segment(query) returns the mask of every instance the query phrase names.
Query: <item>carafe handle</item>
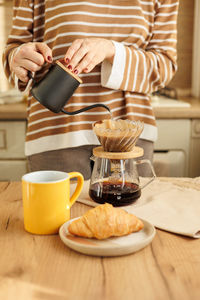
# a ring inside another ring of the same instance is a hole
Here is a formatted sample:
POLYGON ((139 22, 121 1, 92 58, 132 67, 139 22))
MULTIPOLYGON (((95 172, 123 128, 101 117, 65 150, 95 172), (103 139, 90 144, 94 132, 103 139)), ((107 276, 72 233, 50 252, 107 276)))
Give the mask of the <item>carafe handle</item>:
POLYGON ((152 173, 152 177, 144 184, 140 187, 142 189, 152 182, 156 177, 156 175, 153 167, 151 161, 147 159, 142 159, 144 160, 139 160, 135 161, 136 166, 137 165, 144 164, 148 164, 148 165, 150 168, 152 173))

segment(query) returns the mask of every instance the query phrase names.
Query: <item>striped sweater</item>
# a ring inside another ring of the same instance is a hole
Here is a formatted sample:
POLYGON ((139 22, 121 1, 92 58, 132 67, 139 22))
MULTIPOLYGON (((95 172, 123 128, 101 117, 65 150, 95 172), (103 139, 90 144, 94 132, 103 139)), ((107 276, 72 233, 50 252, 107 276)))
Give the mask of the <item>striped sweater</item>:
MULTIPOLYGON (((115 48, 115 56, 112 64, 106 60, 99 64, 89 74, 79 74, 83 82, 79 87, 64 108, 70 112, 95 103, 103 103, 109 106, 115 119, 122 118, 133 120, 140 120, 144 122, 144 128, 141 138, 148 140, 155 141, 157 137, 157 130, 154 116, 150 101, 150 94, 168 84, 176 71, 176 57, 178 0, 90 0, 85 1, 79 0, 14 0, 13 17, 13 24, 3 56, 3 60, 5 72, 10 81, 22 91, 27 87, 16 78, 15 74, 11 74, 8 61, 8 55, 12 49, 28 42, 44 42, 52 49, 54 61, 63 58, 68 48, 75 39, 79 38, 96 37, 109 39, 113 41, 115 48)), ((28 121, 25 150, 26 156, 41 152, 90 144, 99 144, 92 130, 92 123, 109 117, 107 110, 99 108, 91 110, 75 116, 69 116, 61 113, 55 114, 44 107, 30 95, 28 99, 27 111, 28 121)), ((35 75, 38 80, 49 70, 46 65, 35 75)))

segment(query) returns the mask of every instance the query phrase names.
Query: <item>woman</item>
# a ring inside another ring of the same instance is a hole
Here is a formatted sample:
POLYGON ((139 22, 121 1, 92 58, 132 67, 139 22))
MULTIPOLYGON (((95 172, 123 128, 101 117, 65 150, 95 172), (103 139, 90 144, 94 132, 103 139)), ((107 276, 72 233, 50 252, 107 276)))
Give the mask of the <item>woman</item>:
MULTIPOLYGON (((134 0, 121 1, 115 0, 107 1, 93 0, 83 1, 77 0, 65 1, 50 0, 46 1, 36 0, 15 0, 13 24, 3 56, 5 72, 10 81, 22 91, 29 89, 31 82, 28 76, 28 71, 35 72, 35 78, 39 80, 48 70, 50 63, 63 58, 66 64, 75 74, 79 74, 83 82, 72 97, 65 108, 72 111, 98 102, 108 105, 115 119, 122 118, 133 120, 140 120, 144 122, 144 130, 137 144, 144 148, 145 157, 152 159, 153 151, 153 143, 157 137, 155 118, 151 107, 149 94, 165 86, 172 78, 176 70, 176 52, 178 0, 150 0, 146 1, 134 0)), ((62 114, 55 114, 46 109, 31 96, 28 97, 28 123, 25 150, 31 171, 41 169, 55 169, 67 171, 81 171, 87 180, 91 174, 89 160, 92 148, 98 143, 91 126, 95 121, 108 118, 108 112, 102 109, 94 109, 75 116, 69 116, 62 114)))

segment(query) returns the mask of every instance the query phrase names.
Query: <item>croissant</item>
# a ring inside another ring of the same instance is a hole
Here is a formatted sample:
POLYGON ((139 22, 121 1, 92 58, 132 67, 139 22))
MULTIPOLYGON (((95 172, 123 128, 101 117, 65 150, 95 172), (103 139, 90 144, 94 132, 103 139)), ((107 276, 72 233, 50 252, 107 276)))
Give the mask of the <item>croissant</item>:
POLYGON ((142 229, 144 225, 140 219, 138 219, 135 215, 127 213, 126 211, 120 208, 114 208, 111 204, 105 203, 107 204, 100 205, 94 208, 87 211, 83 216, 78 219, 71 222, 68 228, 68 230, 71 234, 83 237, 101 239, 99 240, 108 238, 112 236, 120 236, 127 235, 133 232, 136 232, 142 229))

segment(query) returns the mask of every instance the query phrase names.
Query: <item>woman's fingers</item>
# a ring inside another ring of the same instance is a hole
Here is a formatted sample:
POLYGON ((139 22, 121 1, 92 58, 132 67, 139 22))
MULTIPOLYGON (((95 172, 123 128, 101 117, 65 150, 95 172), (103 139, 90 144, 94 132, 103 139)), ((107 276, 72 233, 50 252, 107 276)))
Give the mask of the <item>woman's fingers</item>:
POLYGON ((82 71, 82 72, 87 73, 91 72, 95 66, 99 63, 101 62, 99 61, 100 62, 91 61, 86 67, 82 67, 81 65, 82 71))
POLYGON ((28 45, 23 45, 25 46, 21 47, 19 51, 16 51, 16 55, 13 56, 13 62, 17 64, 21 64, 23 60, 25 60, 26 59, 31 61, 40 66, 42 66, 43 65, 45 61, 43 55, 39 53, 37 53, 34 49, 35 47, 28 45))
POLYGON ((35 72, 39 71, 41 69, 41 65, 38 64, 29 59, 23 59, 22 61, 21 59, 20 66, 21 67, 22 67, 28 71, 35 72))
POLYGON ((39 43, 35 43, 36 51, 40 53, 41 53, 45 60, 47 62, 51 63, 53 61, 52 56, 52 51, 45 43, 41 43, 37 42, 39 43))
POLYGON ((79 50, 82 45, 83 41, 83 39, 78 39, 74 41, 67 51, 64 58, 66 64, 70 64, 71 66, 71 61, 75 53, 79 50))
POLYGON ((69 64, 71 65, 72 69, 80 70, 79 71, 79 73, 82 69, 80 67, 80 62, 83 61, 82 65, 87 66, 90 62, 92 60, 93 56, 92 52, 88 52, 87 48, 85 47, 81 47, 76 53, 71 60, 69 64), (79 66, 79 68, 76 67, 79 66))
MULTIPOLYGON (((97 39, 87 39, 89 38, 82 40, 75 40, 70 47, 67 52, 65 56, 68 60, 68 62, 65 58, 65 60, 68 64, 68 68, 72 70, 77 74, 82 72, 82 70, 86 68, 94 59, 97 56, 96 53, 98 49, 98 44, 99 40, 97 39)), ((99 56, 101 56, 100 53, 99 56)))
POLYGON ((77 72, 76 72, 77 74, 82 72, 83 70, 86 73, 88 73, 97 65, 101 62, 102 62, 102 57, 98 55, 98 56, 91 52, 89 52, 84 58, 76 67, 77 72))
POLYGON ((96 65, 100 63, 105 59, 112 59, 114 55, 115 52, 113 43, 109 40, 97 38, 85 38, 87 39, 75 40, 69 48, 65 56, 65 61, 68 65, 68 68, 77 74, 82 72, 82 71, 86 72, 90 72, 96 65))
POLYGON ((24 44, 15 50, 14 50, 10 64, 11 71, 15 73, 18 78, 23 81, 26 82, 28 81, 28 71, 35 72, 41 69, 42 65, 46 62, 44 61, 51 63, 52 61, 52 52, 50 48, 44 43, 38 43, 30 43, 24 44))
POLYGON ((38 65, 38 66, 42 66, 45 62, 45 60, 42 54, 35 51, 32 50, 34 49, 26 48, 28 49, 24 48, 26 49, 22 49, 21 54, 20 52, 19 60, 29 60, 34 63, 38 65))
POLYGON ((23 82, 28 82, 30 78, 28 76, 28 71, 25 69, 21 67, 16 67, 15 72, 15 76, 16 74, 17 78, 23 82))

